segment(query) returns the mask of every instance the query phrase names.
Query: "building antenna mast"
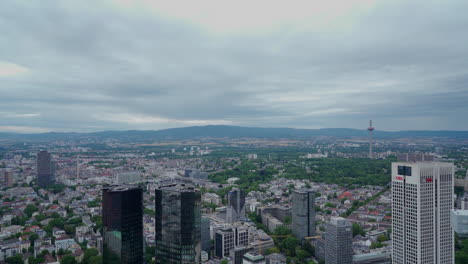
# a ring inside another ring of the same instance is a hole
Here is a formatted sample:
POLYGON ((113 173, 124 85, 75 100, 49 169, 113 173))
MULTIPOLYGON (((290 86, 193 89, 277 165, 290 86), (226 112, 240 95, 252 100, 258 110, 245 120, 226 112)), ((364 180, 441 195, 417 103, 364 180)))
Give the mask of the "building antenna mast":
POLYGON ((373 148, 372 150, 373 144, 373 132, 375 129, 372 125, 372 120, 369 120, 369 127, 367 129, 369 132, 369 158, 372 159, 373 157, 373 148))

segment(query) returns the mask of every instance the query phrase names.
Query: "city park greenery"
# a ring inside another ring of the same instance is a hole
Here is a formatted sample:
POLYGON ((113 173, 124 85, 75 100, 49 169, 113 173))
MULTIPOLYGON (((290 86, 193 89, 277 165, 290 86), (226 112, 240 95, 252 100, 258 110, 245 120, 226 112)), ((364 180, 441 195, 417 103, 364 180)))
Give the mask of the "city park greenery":
POLYGON ((317 182, 322 182, 332 184, 337 184, 342 186, 353 185, 378 185, 383 186, 390 182, 391 164, 392 160, 366 159, 328 158, 320 158, 316 159, 307 159, 299 164, 290 163, 284 166, 285 170, 283 177, 291 179, 305 179, 317 182), (306 171, 308 167, 310 171, 306 171))
POLYGON ((235 177, 240 179, 236 183, 239 187, 247 191, 258 190, 258 185, 262 183, 268 182, 272 180, 274 175, 279 172, 271 166, 259 169, 256 163, 250 161, 246 161, 237 166, 232 169, 226 170, 213 174, 209 175, 209 179, 215 182, 225 184, 229 178, 233 178, 235 177))
POLYGON ((235 165, 230 169, 215 173, 209 175, 209 179, 218 183, 225 184, 229 178, 235 177, 239 178, 238 185, 247 191, 257 189, 259 184, 271 181, 279 172, 272 164, 281 166, 285 172, 280 176, 289 179, 304 179, 316 182, 322 182, 332 184, 337 184, 342 186, 357 185, 375 185, 384 186, 390 182, 391 160, 365 159, 327 158, 319 158, 317 159, 309 159, 295 160, 285 163, 268 163, 262 160, 256 161, 242 161, 239 165, 235 165))
POLYGON ((261 229, 267 233, 267 234, 272 235, 275 243, 275 247, 265 250, 264 254, 269 255, 267 254, 278 253, 283 252, 287 257, 287 263, 315 263, 307 259, 315 255, 315 249, 309 242, 305 241, 302 242, 293 236, 290 228, 286 226, 278 226, 273 232, 269 232, 269 230, 262 224, 260 216, 254 212, 252 212, 247 216, 256 224, 257 228, 261 229))

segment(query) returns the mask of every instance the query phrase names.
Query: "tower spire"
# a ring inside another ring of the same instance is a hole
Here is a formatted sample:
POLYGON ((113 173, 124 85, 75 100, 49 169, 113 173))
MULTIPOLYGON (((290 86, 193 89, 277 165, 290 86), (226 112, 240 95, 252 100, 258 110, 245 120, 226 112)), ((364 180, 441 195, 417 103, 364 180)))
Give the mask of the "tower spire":
POLYGON ((373 143, 373 132, 375 128, 372 125, 372 120, 369 120, 369 127, 367 129, 369 132, 369 158, 373 159, 373 149, 372 151, 373 143))

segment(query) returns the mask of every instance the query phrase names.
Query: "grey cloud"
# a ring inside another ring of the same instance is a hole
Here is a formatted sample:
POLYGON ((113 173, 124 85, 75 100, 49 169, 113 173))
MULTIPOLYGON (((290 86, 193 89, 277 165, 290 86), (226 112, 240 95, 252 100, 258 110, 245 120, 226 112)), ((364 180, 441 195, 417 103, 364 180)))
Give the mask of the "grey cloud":
POLYGON ((368 119, 375 119, 382 129, 468 129, 467 125, 460 122, 468 112, 468 85, 467 34, 468 18, 464 13, 468 5, 465 1, 424 2, 416 1, 385 1, 344 30, 319 32, 297 31, 287 27, 266 34, 212 34, 183 21, 141 14, 125 13, 99 2, 89 8, 74 1, 3 1, 0 5, 0 52, 0 60, 30 68, 31 72, 23 77, 1 79, 0 112, 37 113, 41 115, 24 118, 1 118, 0 126, 22 126, 45 127, 52 130, 83 131, 110 129, 154 129, 187 125, 181 121, 225 120, 238 125, 308 127, 365 127, 368 119), (103 118, 112 114, 145 117, 156 117, 175 121, 133 123, 103 118), (294 100, 302 97, 318 99, 310 101, 294 100), (292 96, 292 101, 280 100, 292 96))

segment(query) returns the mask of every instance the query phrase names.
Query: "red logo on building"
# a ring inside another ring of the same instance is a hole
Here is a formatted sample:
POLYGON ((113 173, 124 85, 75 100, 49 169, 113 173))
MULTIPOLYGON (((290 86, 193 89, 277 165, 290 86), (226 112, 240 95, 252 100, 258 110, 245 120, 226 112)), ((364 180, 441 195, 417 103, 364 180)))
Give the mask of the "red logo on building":
POLYGON ((396 176, 396 179, 399 180, 404 180, 404 177, 400 176, 396 176))
POLYGON ((428 178, 427 177, 426 182, 433 182, 433 179, 432 178, 428 178))

